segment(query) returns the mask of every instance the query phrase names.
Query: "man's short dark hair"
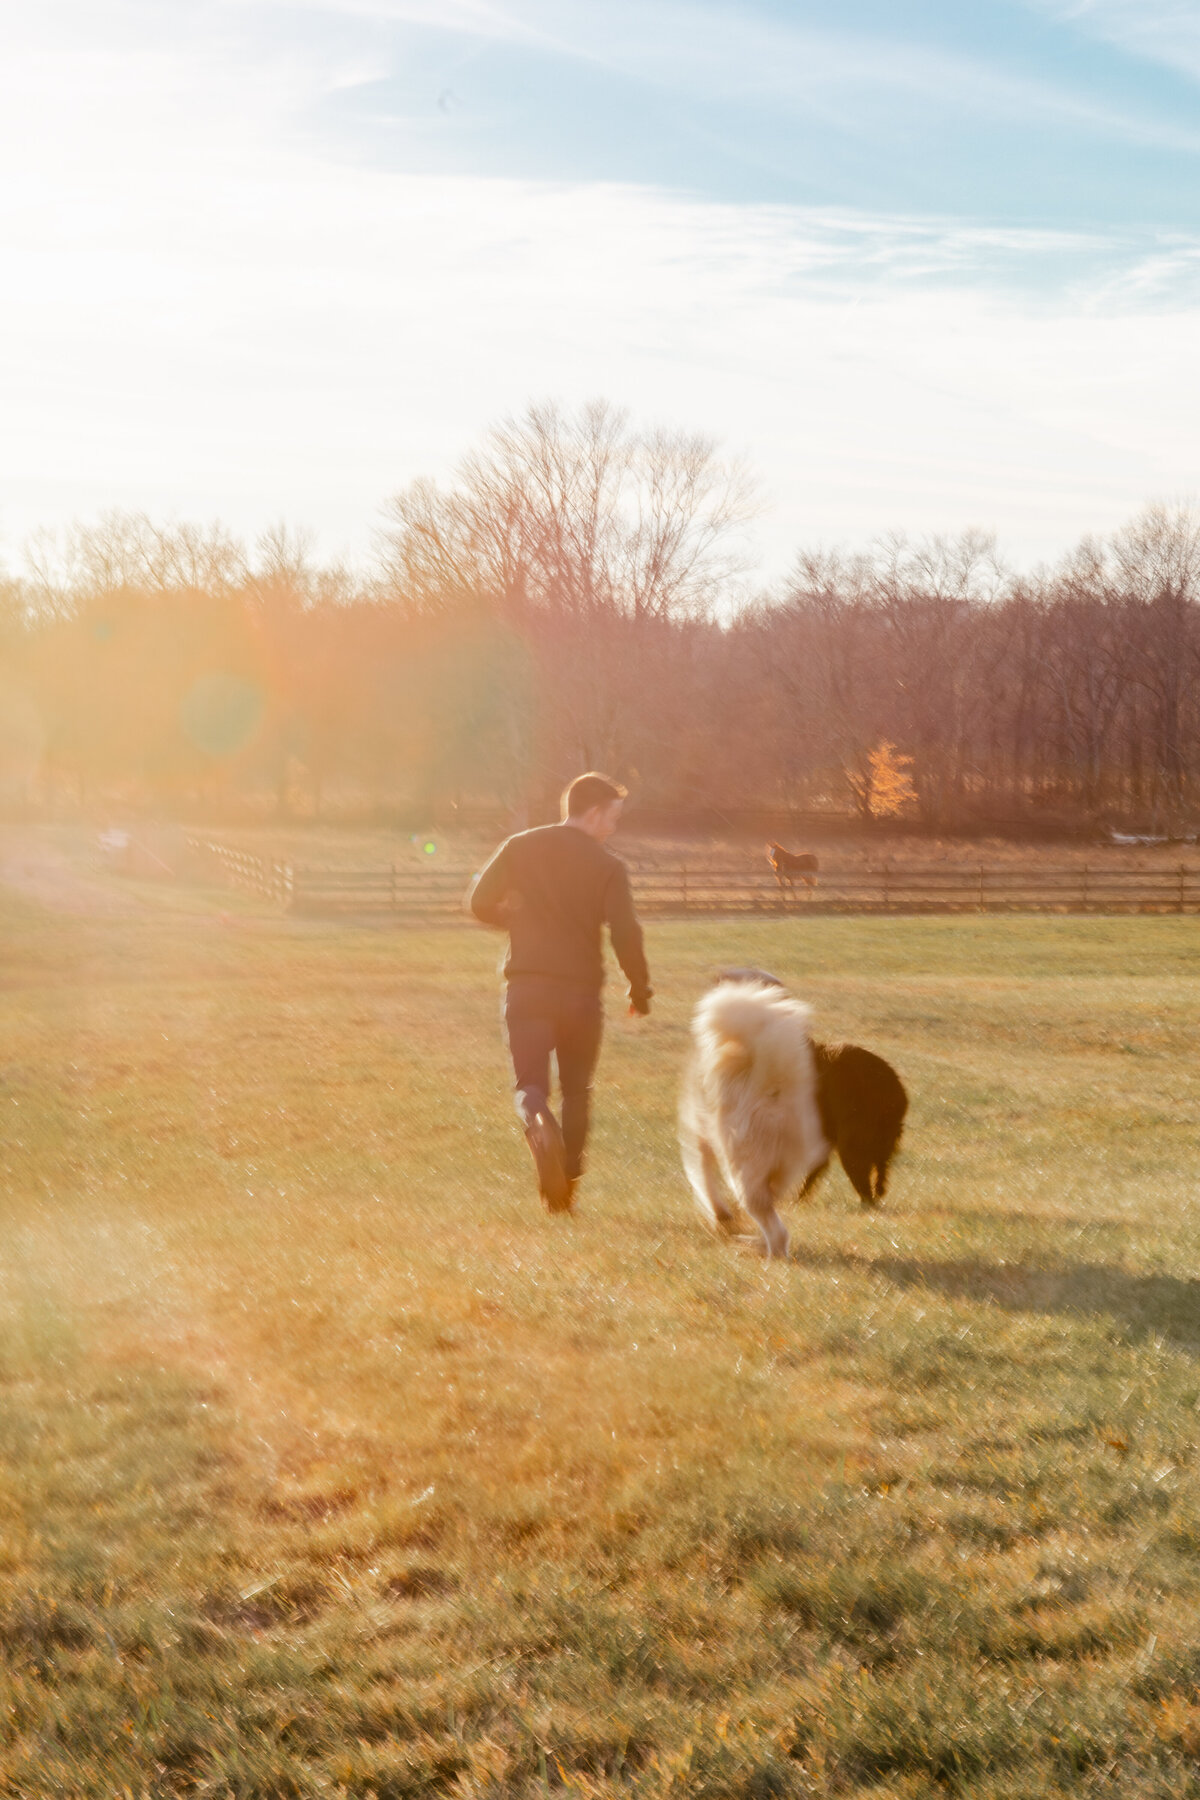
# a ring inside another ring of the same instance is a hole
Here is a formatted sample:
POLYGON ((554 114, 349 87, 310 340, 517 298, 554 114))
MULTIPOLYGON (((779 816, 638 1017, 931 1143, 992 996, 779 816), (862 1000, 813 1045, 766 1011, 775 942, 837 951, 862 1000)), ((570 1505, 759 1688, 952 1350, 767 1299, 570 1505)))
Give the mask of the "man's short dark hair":
POLYGON ((617 800, 624 800, 627 796, 627 789, 600 773, 592 771, 575 778, 562 793, 563 818, 578 818, 598 806, 606 806, 617 800))

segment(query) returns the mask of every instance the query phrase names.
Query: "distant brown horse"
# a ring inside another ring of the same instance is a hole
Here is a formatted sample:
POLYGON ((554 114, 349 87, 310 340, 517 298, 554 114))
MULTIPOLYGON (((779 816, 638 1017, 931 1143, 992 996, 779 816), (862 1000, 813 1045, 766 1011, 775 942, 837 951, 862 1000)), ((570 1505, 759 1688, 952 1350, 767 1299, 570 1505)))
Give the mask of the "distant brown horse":
POLYGON ((767 858, 781 890, 786 886, 794 891, 796 876, 800 877, 809 889, 815 888, 819 861, 814 853, 791 853, 774 841, 766 846, 767 858))

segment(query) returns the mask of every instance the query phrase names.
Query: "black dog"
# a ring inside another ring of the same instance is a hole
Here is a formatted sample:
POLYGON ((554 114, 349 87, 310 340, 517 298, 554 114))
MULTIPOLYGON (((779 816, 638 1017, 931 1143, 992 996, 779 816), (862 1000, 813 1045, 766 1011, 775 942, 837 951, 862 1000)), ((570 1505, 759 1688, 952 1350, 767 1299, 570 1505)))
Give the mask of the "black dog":
MULTIPOLYGON (((908 1103, 905 1089, 895 1070, 883 1058, 855 1044, 830 1045, 814 1040, 813 1050, 817 1068, 817 1101, 825 1134, 836 1150, 843 1167, 864 1206, 873 1207, 885 1196, 890 1162, 899 1144, 908 1103)), ((823 1171, 819 1168, 809 1176, 801 1193, 808 1194, 823 1171)))

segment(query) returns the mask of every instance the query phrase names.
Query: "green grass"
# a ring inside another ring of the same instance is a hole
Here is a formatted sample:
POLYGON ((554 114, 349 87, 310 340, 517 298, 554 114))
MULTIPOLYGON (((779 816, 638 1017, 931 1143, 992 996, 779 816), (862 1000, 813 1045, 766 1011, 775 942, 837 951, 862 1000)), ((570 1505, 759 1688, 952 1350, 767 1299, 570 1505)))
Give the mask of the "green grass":
POLYGON ((583 1795, 1043 1797, 1200 1795, 1200 1305, 1194 1196, 1200 932, 1190 919, 908 919, 657 926, 648 939, 659 999, 650 1022, 612 1021, 602 1063, 592 1161, 578 1220, 544 1218, 510 1109, 496 1010, 496 940, 464 929, 415 934, 292 927, 242 914, 58 919, 4 900, 0 1040, 0 1793, 25 1797, 583 1795), (767 965, 814 1003, 821 1032, 867 1042, 897 1062, 913 1097, 904 1148, 884 1211, 862 1214, 840 1172, 790 1215, 795 1261, 766 1268, 706 1237, 677 1171, 673 1104, 690 1009, 713 967, 728 961, 767 965))

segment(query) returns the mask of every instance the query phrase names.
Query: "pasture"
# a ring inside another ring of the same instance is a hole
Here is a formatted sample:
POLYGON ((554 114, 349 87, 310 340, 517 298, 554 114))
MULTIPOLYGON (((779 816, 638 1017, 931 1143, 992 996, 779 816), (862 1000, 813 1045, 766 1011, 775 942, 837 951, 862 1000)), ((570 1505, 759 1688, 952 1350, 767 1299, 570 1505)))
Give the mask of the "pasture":
POLYGON ((0 1794, 34 1797, 599 1796, 962 1796, 977 1800, 1200 1795, 1200 1251, 1195 1208, 1200 927, 1191 918, 857 918, 653 924, 647 942, 658 995, 650 1021, 626 1022, 614 986, 589 1172, 577 1219, 544 1218, 512 1115, 497 1021, 495 937, 471 930, 365 931, 283 923, 226 898, 56 914, 1 889, 3 1060, 0 1070, 0 1794), (862 1214, 839 1170, 789 1219, 796 1259, 767 1269, 703 1234, 678 1171, 673 1110, 690 1009, 714 966, 731 960, 768 966, 813 1002, 821 1035, 855 1037, 896 1062, 913 1098, 905 1142, 882 1213, 862 1214))

